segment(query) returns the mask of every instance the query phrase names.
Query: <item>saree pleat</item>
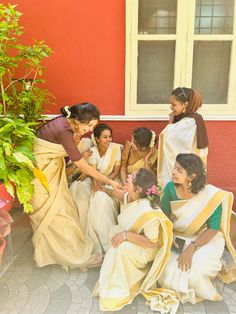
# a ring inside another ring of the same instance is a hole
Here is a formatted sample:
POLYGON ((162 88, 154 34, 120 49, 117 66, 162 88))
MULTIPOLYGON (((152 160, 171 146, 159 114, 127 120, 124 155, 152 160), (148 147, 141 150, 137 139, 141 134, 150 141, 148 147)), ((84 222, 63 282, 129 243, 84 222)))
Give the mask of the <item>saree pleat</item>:
POLYGON ((155 240, 158 245, 154 248, 144 248, 127 241, 123 242, 116 248, 110 247, 105 257, 101 270, 99 280, 99 286, 100 308, 104 311, 115 311, 120 309, 125 305, 131 303, 134 297, 139 293, 143 293, 147 299, 150 297, 152 289, 165 265, 169 256, 172 239, 172 224, 163 213, 159 210, 154 211, 147 200, 140 200, 124 206, 126 207, 118 217, 119 227, 115 226, 114 229, 126 230, 137 233, 144 233, 146 236, 155 234, 155 240))
POLYGON ((211 185, 207 185, 204 190, 200 192, 190 200, 185 202, 173 201, 171 203, 172 214, 175 218, 173 223, 174 235, 182 238, 186 240, 186 246, 193 240, 197 238, 206 229, 202 227, 206 221, 213 213, 218 206, 222 203, 222 210, 221 227, 217 234, 207 243, 199 248, 194 254, 192 261, 192 265, 190 270, 186 272, 181 271, 178 267, 178 263, 177 259, 179 255, 173 251, 164 270, 158 280, 161 286, 168 289, 172 289, 178 293, 178 297, 181 302, 190 302, 195 303, 202 299, 206 299, 214 301, 222 300, 217 290, 213 280, 220 273, 222 266, 222 262, 221 258, 226 244, 235 262, 236 259, 235 250, 232 245, 229 234, 230 226, 230 221, 232 205, 232 193, 221 190, 211 185))
POLYGON ((93 243, 82 233, 77 211, 68 188, 65 170, 65 163, 64 159, 66 153, 62 145, 48 142, 41 139, 36 139, 34 145, 34 152, 37 163, 39 167, 45 174, 47 178, 50 192, 48 193, 39 182, 35 181, 34 184, 35 191, 32 199, 33 213, 29 215, 33 231, 34 259, 39 267, 45 266, 51 264, 59 264, 66 267, 77 267, 86 265, 92 259, 93 243))

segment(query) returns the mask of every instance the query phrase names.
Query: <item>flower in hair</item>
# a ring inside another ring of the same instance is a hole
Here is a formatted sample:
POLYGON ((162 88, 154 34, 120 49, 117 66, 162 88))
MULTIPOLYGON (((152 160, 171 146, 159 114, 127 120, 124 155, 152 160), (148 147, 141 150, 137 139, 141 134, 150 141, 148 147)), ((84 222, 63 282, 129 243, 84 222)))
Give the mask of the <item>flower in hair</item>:
POLYGON ((94 146, 98 144, 97 143, 93 132, 91 135, 91 139, 94 146))
POLYGON ((156 133, 155 132, 151 130, 152 135, 151 140, 149 146, 150 148, 154 147, 156 137, 156 133))
POLYGON ((155 185, 152 185, 146 192, 147 198, 152 201, 153 200, 157 197, 155 196, 159 196, 161 193, 161 188, 155 185))
POLYGON ((65 117, 70 118, 71 114, 71 111, 69 110, 69 106, 65 106, 64 109, 67 115, 67 116, 65 117))

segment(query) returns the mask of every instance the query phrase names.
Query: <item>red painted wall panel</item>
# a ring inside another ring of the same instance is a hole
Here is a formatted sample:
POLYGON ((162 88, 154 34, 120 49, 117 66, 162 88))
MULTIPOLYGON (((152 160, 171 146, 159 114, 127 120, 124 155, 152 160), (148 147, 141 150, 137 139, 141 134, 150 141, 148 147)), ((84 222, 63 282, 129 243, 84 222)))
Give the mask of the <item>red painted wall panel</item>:
MULTIPOLYGON (((55 94, 57 105, 47 109, 52 113, 58 113, 61 106, 83 101, 90 101, 98 105, 103 114, 120 115, 124 114, 125 57, 125 0, 71 0, 67 1, 61 0, 16 0, 19 9, 23 14, 21 21, 25 28, 24 41, 28 43, 32 42, 32 38, 43 39, 54 51, 53 55, 45 62, 47 69, 45 75, 48 89, 55 94)), ((206 122, 210 141, 208 166, 209 182, 221 187, 236 192, 236 122, 213 122, 206 122)), ((114 138, 123 143, 130 136, 134 128, 140 126, 150 127, 159 133, 161 129, 165 126, 166 122, 111 122, 110 124, 114 129, 114 138)))
POLYGON ((57 108, 65 105, 69 105, 78 102, 89 101, 96 104, 101 108, 103 114, 124 114, 124 84, 125 62, 125 0, 104 0, 100 1, 94 0, 52 0, 48 1, 44 0, 16 0, 18 10, 23 13, 21 21, 25 28, 24 39, 26 43, 31 43, 33 37, 39 40, 43 40, 53 49, 54 53, 45 63, 47 69, 44 76, 47 82, 47 87, 56 97, 57 106, 50 107, 51 114, 57 112, 57 108))

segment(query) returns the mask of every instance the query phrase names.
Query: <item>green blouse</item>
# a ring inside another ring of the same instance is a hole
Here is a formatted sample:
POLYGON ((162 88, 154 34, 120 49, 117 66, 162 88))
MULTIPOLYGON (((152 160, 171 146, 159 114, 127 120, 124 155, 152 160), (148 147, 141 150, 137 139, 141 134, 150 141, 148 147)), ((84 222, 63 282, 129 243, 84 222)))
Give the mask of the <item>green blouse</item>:
MULTIPOLYGON (((170 201, 175 201, 180 200, 176 193, 174 183, 171 181, 165 185, 163 196, 161 198, 161 207, 164 213, 165 213, 170 216, 171 212, 171 208, 170 201)), ((212 215, 208 218, 206 222, 207 224, 207 228, 210 229, 219 230, 220 228, 221 219, 222 213, 222 205, 220 204, 215 210, 212 215)))

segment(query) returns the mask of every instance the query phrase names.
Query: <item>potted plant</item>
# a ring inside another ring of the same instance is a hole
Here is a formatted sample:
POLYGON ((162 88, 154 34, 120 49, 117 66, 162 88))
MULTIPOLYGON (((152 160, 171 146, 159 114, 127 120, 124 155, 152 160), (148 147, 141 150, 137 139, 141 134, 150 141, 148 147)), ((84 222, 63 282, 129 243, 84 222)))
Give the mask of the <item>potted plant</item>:
POLYGON ((30 201, 34 190, 32 181, 37 178, 47 187, 47 183, 42 172, 37 169, 32 151, 33 143, 35 136, 35 129, 39 120, 42 119, 43 106, 52 100, 52 96, 43 86, 44 82, 41 78, 44 68, 42 64, 43 59, 50 55, 51 50, 43 41, 37 42, 35 40, 33 46, 23 45, 20 41, 20 37, 23 32, 23 28, 19 23, 19 19, 22 14, 15 9, 15 5, 6 5, 0 4, 0 87, 1 91, 0 104, 0 181, 5 184, 7 191, 13 196, 16 194, 20 202, 23 206, 25 212, 30 212, 32 208, 30 201))

